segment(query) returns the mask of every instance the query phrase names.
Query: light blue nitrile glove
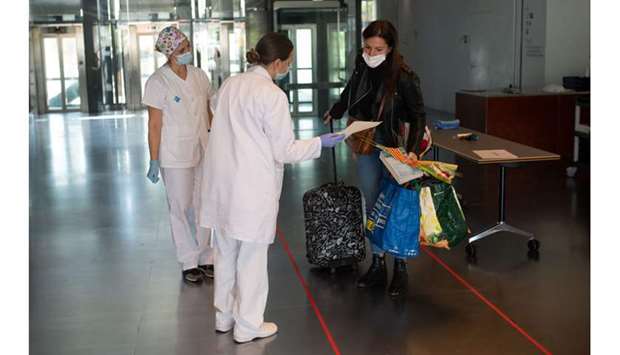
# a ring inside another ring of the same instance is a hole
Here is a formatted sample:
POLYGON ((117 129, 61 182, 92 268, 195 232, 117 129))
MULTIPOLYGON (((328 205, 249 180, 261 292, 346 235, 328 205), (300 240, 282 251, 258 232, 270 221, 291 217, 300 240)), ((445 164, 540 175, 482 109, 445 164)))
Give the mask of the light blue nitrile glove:
POLYGON ((155 184, 159 181, 159 177, 160 167, 159 160, 151 160, 150 163, 149 169, 147 174, 147 178, 154 184, 155 184))
POLYGON ((344 140, 346 135, 342 134, 332 133, 328 133, 320 136, 321 144, 321 146, 327 148, 331 148, 335 146, 338 143, 344 140))

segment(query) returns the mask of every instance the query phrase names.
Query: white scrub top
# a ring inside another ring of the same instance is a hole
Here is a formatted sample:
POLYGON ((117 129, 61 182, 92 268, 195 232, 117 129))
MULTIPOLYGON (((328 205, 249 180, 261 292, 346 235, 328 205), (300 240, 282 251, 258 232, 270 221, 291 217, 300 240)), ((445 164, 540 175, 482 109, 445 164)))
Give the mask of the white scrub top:
POLYGON ((159 109, 163 112, 162 132, 159 153, 160 167, 165 168, 189 168, 197 166, 200 159, 200 144, 205 149, 208 139, 208 124, 207 99, 214 95, 214 91, 211 86, 206 74, 201 69, 187 64, 187 76, 184 80, 174 73, 170 67, 166 64, 154 72, 146 82, 143 100, 143 104, 159 109))
POLYGON ((221 231, 226 235, 237 240, 259 243, 272 243, 275 237, 278 210, 285 163, 292 163, 320 157, 321 143, 318 137, 305 140, 295 140, 287 95, 273 81, 267 71, 261 66, 253 66, 245 73, 227 79, 217 93, 217 103, 205 158, 209 163, 203 166, 201 225, 221 231))

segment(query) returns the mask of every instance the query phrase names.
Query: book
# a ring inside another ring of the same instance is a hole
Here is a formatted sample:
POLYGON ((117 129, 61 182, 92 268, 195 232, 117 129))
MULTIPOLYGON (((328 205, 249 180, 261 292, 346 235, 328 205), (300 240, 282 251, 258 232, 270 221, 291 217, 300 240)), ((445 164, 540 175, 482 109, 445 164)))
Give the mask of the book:
POLYGON ((400 185, 423 176, 423 172, 418 169, 414 168, 399 161, 387 153, 381 151, 380 156, 381 162, 385 165, 389 172, 400 185))

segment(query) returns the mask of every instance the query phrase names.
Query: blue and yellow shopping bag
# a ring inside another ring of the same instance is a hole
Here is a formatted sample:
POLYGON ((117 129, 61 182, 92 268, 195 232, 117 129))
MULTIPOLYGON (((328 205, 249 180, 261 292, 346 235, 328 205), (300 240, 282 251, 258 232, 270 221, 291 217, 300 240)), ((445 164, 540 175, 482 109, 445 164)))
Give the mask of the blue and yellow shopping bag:
POLYGON ((394 181, 383 179, 380 194, 367 221, 368 236, 371 242, 387 252, 397 257, 408 258, 416 257, 419 253, 420 215, 420 204, 418 191, 401 187, 394 181))

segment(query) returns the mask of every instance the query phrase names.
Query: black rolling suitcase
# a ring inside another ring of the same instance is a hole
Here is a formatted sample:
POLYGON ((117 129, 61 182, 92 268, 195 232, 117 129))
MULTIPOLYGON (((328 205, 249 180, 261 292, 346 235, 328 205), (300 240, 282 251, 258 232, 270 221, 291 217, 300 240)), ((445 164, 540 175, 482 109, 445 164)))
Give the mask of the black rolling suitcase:
MULTIPOLYGON (((334 175, 334 183, 328 183, 308 191, 303 195, 307 258, 310 264, 334 270, 338 267, 354 264, 365 259, 365 241, 362 206, 362 197, 359 188, 352 186, 347 186, 337 180, 335 153, 335 147, 332 151, 334 175)), ((333 133, 333 125, 329 128, 333 133)))

